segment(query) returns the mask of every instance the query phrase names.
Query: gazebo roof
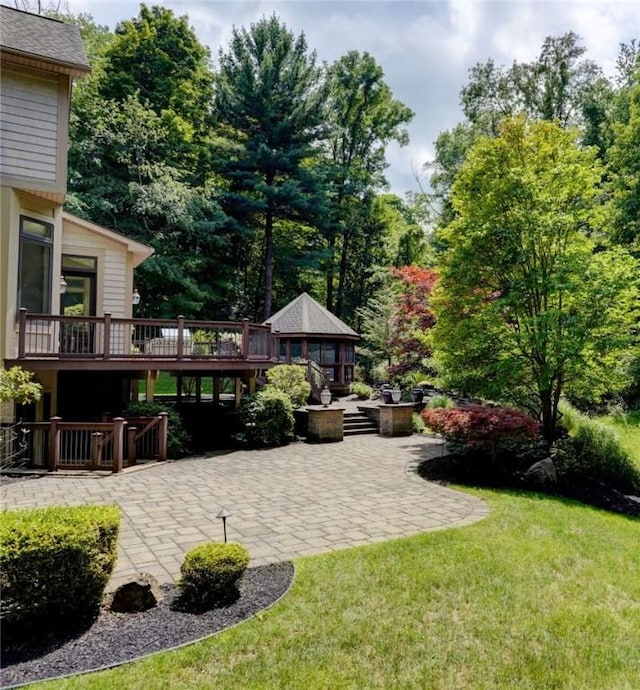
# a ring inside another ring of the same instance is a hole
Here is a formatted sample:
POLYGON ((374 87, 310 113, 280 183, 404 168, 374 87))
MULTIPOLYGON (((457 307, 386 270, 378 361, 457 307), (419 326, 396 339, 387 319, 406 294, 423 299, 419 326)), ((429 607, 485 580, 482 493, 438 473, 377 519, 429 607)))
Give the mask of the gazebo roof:
POLYGON ((321 305, 305 292, 300 295, 264 322, 264 325, 270 325, 272 332, 279 331, 281 335, 302 335, 337 336, 347 338, 359 338, 358 334, 337 317, 321 305))

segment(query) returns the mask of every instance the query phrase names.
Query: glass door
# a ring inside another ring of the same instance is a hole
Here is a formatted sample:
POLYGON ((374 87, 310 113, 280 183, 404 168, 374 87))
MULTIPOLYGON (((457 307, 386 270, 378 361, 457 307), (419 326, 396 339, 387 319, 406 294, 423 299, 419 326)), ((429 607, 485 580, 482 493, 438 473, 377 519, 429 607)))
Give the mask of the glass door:
MULTIPOLYGON (((62 274, 66 284, 66 289, 61 297, 61 315, 71 317, 95 316, 96 310, 96 265, 97 261, 95 257, 86 257, 63 255, 62 260, 62 274)), ((76 320, 62 323, 62 351, 67 353, 86 354, 94 352, 95 324, 88 321, 76 320)))

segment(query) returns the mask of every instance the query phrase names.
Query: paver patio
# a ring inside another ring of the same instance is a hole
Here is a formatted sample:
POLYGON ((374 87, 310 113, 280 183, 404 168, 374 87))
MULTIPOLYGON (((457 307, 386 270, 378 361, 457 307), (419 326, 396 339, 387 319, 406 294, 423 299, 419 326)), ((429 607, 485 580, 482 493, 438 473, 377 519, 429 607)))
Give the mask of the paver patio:
POLYGON ((373 435, 346 438, 342 443, 315 445, 295 443, 285 447, 258 451, 238 451, 157 464, 117 475, 71 476, 48 475, 0 485, 0 496, 4 508, 95 503, 117 503, 123 512, 117 565, 109 585, 110 589, 139 572, 149 572, 162 583, 176 579, 185 552, 202 541, 222 540, 222 522, 215 517, 222 506, 232 514, 227 523, 228 539, 246 544, 256 565, 356 546, 438 529, 469 524, 487 515, 489 509, 480 499, 425 481, 416 475, 415 467, 422 459, 443 452, 440 443, 424 435, 390 439, 373 435))

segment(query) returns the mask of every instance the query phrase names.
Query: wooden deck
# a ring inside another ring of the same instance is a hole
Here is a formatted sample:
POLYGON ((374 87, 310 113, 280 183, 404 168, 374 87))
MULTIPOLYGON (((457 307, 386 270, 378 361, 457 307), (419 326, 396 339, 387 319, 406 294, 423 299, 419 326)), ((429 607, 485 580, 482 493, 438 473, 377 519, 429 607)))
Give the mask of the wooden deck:
POLYGON ((21 308, 18 323, 18 346, 15 360, 9 360, 8 364, 19 364, 31 370, 68 370, 73 369, 96 370, 186 370, 190 371, 243 370, 268 367, 278 362, 279 339, 277 334, 272 334, 270 327, 251 323, 247 320, 239 322, 205 321, 190 320, 180 316, 172 320, 114 318, 109 314, 99 317, 73 317, 44 314, 32 314, 21 308))

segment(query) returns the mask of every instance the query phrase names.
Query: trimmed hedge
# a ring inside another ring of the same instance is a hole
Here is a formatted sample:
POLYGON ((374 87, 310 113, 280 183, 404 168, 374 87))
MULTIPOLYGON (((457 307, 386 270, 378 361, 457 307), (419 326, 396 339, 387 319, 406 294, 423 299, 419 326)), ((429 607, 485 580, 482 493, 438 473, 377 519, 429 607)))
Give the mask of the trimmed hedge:
POLYGON ((0 524, 0 584, 2 591, 0 606, 4 633, 36 625, 42 622, 79 620, 95 614, 116 561, 120 511, 116 506, 78 506, 29 509, 3 512, 0 524))
POLYGON ((183 604, 198 610, 205 609, 226 600, 237 593, 236 584, 248 566, 250 556, 246 547, 236 543, 212 543, 201 544, 187 553, 181 566, 181 578, 179 585, 182 591, 183 604))

